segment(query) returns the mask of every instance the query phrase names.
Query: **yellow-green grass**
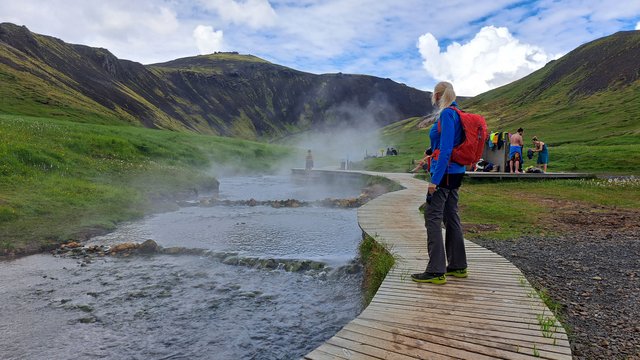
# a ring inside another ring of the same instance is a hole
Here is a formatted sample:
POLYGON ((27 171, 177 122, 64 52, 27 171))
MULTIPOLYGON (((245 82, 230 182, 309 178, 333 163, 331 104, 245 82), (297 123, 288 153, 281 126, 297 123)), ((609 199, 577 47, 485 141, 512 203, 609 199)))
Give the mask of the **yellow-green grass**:
POLYGON ((359 246, 360 259, 364 267, 364 281, 363 285, 364 293, 364 297, 363 301, 365 307, 370 303, 384 279, 394 265, 396 260, 389 246, 369 235, 365 235, 359 246))
POLYGON ((593 207, 613 208, 640 211, 640 180, 614 181, 595 179, 583 180, 573 180, 557 179, 559 180, 487 182, 483 181, 467 181, 460 189, 460 211, 462 221, 471 232, 467 231, 466 236, 470 238, 480 237, 501 239, 516 238, 528 235, 551 236, 561 234, 562 229, 556 228, 552 220, 564 210, 552 205, 561 203, 573 210, 593 211, 593 207))
POLYGON ((113 228, 118 222, 134 218, 155 210, 180 193, 193 194, 197 191, 211 190, 216 182, 213 177, 222 167, 240 164, 239 171, 254 172, 267 172, 277 167, 280 160, 291 154, 292 150, 284 147, 234 139, 124 126, 111 126, 55 120, 48 118, 0 115, 0 254, 34 252, 71 239, 77 239, 95 232, 113 228))

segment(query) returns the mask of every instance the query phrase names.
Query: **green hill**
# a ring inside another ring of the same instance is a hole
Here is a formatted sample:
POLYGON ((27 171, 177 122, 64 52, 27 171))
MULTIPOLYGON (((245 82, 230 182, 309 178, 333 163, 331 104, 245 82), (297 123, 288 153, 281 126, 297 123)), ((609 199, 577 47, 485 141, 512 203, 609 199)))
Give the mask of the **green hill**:
MULTIPOLYGON (((530 139, 535 135, 550 146, 549 171, 585 171, 601 173, 621 173, 640 174, 640 31, 627 31, 614 34, 583 45, 526 77, 517 81, 460 102, 461 107, 468 111, 483 114, 486 118, 490 130, 515 132, 520 126, 525 129, 525 147, 532 147, 530 139)), ((414 120, 387 126, 384 131, 390 143, 404 142, 414 158, 419 158, 428 141, 426 132, 419 130, 415 126, 420 120, 414 120)), ((405 164, 390 164, 386 167, 403 170, 409 167, 405 164)), ((383 160, 375 160, 369 166, 380 169, 383 160)))
POLYGON ((347 107, 365 111, 382 126, 406 117, 421 115, 431 110, 428 93, 385 79, 363 75, 330 74, 318 75, 298 71, 271 63, 254 56, 234 53, 219 53, 179 59, 160 64, 146 65, 119 59, 105 49, 69 44, 55 38, 30 32, 27 28, 7 23, 0 23, 0 113, 47 117, 82 122, 129 125, 255 139, 271 139, 306 130, 334 126, 340 122, 353 123, 359 121, 351 113, 341 110, 347 107))

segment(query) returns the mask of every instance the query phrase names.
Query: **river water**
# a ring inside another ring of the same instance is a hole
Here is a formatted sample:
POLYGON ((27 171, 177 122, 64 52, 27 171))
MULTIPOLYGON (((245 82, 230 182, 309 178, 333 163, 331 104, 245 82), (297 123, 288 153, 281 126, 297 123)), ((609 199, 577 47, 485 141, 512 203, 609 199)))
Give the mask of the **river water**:
MULTIPOLYGON (((234 254, 238 258, 274 258, 278 261, 314 260, 326 264, 324 269, 295 272, 258 266, 231 265, 214 256, 164 255, 96 258, 88 265, 79 260, 43 254, 0 263, 0 359, 297 359, 312 350, 334 334, 361 311, 362 295, 360 288, 362 274, 352 265, 361 236, 357 223, 356 210, 317 207, 275 208, 264 206, 215 206, 211 207, 185 207, 173 212, 154 215, 133 223, 124 224, 111 234, 91 239, 92 243, 140 242, 151 238, 164 247, 202 248, 214 253, 234 254)), ((312 201, 327 197, 342 198, 358 196, 360 188, 354 185, 326 186, 321 184, 292 182, 288 176, 257 176, 221 179, 219 198, 234 200, 273 200, 294 199, 312 201)))

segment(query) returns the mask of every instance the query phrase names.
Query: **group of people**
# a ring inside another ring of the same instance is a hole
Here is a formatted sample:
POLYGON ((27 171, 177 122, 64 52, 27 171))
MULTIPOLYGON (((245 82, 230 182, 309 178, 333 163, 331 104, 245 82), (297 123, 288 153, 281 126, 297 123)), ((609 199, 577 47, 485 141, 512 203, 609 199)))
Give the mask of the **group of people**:
POLYGON ((398 155, 398 150, 393 147, 388 147, 387 146, 386 151, 382 148, 379 150, 380 154, 380 157, 387 156, 394 156, 398 155))
MULTIPOLYGON (((511 135, 510 139, 509 164, 510 173, 521 173, 521 166, 523 162, 523 155, 522 151, 524 146, 523 135, 524 131, 523 128, 519 128, 515 134, 511 135)), ((532 139, 535 148, 529 149, 530 154, 538 153, 537 164, 542 167, 543 172, 547 172, 548 158, 548 146, 535 136, 532 139)))

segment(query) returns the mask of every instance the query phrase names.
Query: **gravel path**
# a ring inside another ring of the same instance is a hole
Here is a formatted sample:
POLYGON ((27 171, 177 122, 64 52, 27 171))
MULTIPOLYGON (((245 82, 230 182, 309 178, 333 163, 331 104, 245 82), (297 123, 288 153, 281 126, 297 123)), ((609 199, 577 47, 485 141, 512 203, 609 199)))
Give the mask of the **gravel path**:
POLYGON ((570 338, 574 359, 640 359, 640 227, 637 216, 631 223, 617 214, 622 223, 605 219, 575 225, 571 235, 554 238, 527 237, 511 241, 501 241, 477 239, 473 241, 505 257, 521 269, 529 281, 537 287, 546 289, 549 296, 561 305, 560 316, 570 338))

